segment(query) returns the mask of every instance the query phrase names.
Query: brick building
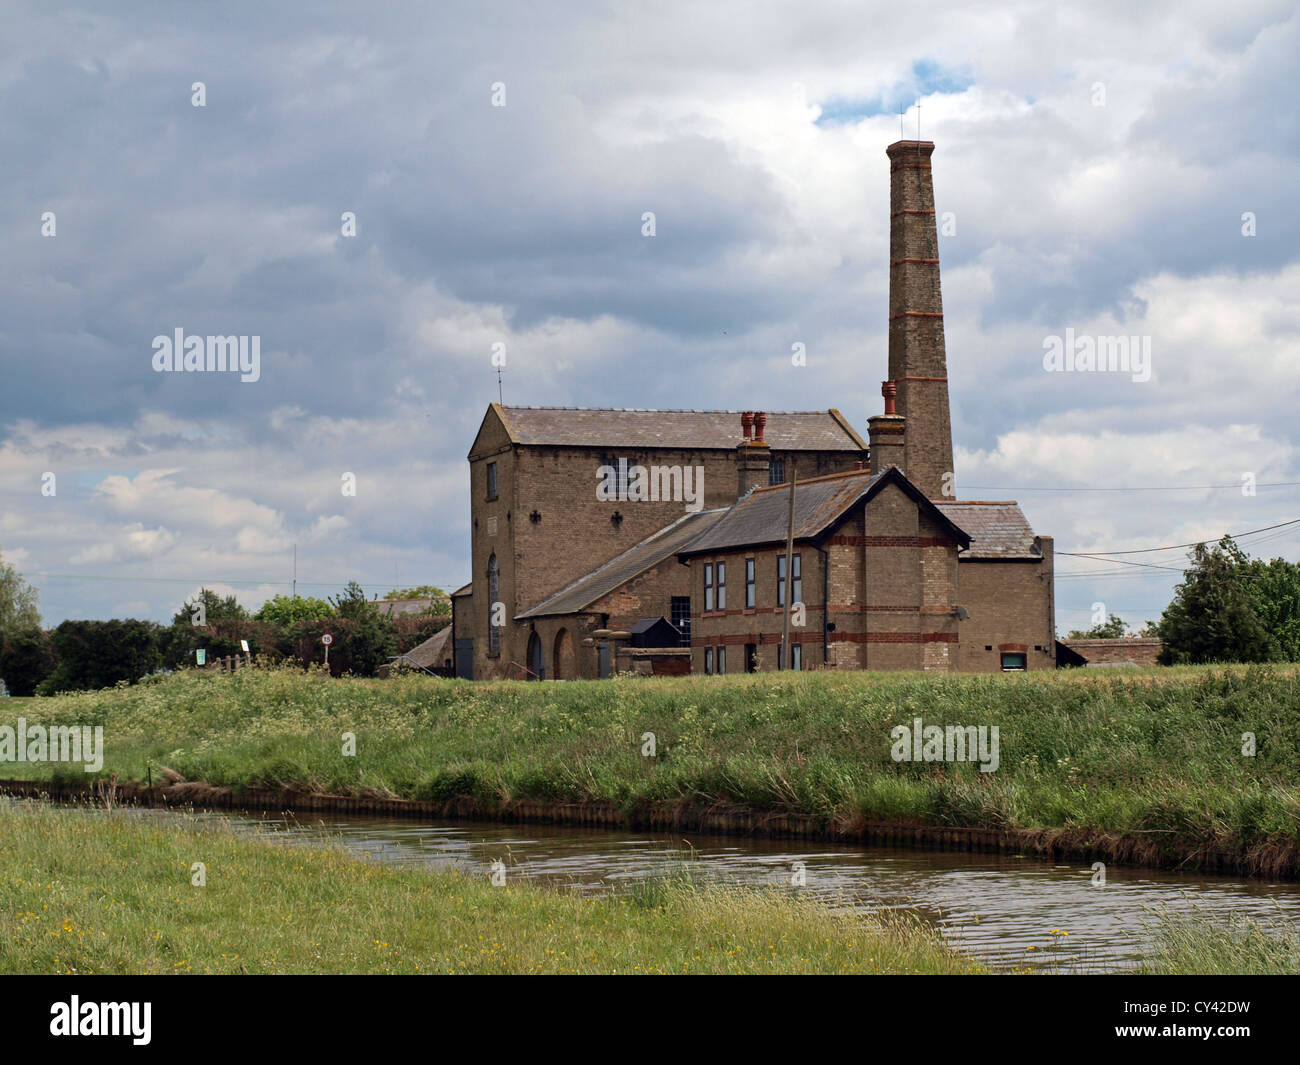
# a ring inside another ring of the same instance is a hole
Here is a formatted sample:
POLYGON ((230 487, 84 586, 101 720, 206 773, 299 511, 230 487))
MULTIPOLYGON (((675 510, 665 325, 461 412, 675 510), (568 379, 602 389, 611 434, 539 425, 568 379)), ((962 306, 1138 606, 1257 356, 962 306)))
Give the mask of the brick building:
POLYGON ((452 595, 456 667, 462 677, 604 677, 625 668, 656 672, 728 672, 757 668, 841 668, 987 671, 1050 668, 1055 665, 1052 540, 1035 534, 1015 502, 961 501, 956 495, 929 141, 890 144, 891 208, 888 367, 883 413, 871 416, 865 442, 838 411, 774 412, 605 410, 490 406, 470 451, 472 580, 452 595), (639 635, 678 632, 678 647, 637 647, 639 635), (788 583, 791 602, 790 654, 781 652, 788 583), (792 535, 795 544, 786 581, 786 541, 792 535))

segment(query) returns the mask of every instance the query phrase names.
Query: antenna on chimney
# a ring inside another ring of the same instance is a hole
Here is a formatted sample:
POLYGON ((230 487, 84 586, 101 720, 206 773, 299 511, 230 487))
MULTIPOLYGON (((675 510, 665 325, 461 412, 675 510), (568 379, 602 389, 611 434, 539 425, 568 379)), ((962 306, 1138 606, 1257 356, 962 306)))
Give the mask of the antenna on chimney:
POLYGON ((502 384, 502 379, 501 368, 499 365, 496 367, 498 380, 499 404, 503 405, 502 384))

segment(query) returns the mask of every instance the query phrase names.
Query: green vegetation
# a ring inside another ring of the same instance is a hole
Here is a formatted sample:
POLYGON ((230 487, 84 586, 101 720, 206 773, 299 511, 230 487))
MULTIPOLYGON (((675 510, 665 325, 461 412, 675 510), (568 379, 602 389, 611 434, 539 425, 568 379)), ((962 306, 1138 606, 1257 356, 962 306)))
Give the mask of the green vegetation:
POLYGON ((25 696, 112 688, 120 682, 133 683, 148 675, 196 666, 198 649, 205 650, 207 663, 242 655, 244 643, 263 663, 296 662, 303 667, 323 665, 326 654, 320 637, 327 632, 334 638, 328 663, 335 677, 347 673, 370 676, 393 655, 404 654, 449 624, 450 604, 439 602, 421 613, 390 616, 381 612, 355 581, 335 600, 276 595, 251 617, 233 595, 224 597, 205 587, 181 604, 168 627, 142 620, 67 620, 51 631, 41 630, 34 590, 0 558, 0 680, 12 695, 25 696))
POLYGON ((104 814, 0 802, 0 973, 959 973, 980 971, 973 963, 948 950, 926 925, 900 917, 866 919, 777 892, 694 886, 687 877, 655 882, 610 897, 588 898, 527 885, 491 887, 486 878, 385 867, 341 854, 240 837, 224 826, 151 822, 122 812, 104 814), (206 887, 192 885, 195 862, 203 862, 206 887))
POLYGON ((1166 664, 1224 662, 1300 661, 1300 565, 1280 558, 1265 562, 1242 551, 1227 535, 1216 546, 1197 545, 1189 555, 1191 563, 1155 630, 1163 642, 1161 661, 1166 664))
MULTIPOLYGON (((443 800, 466 796, 506 806, 518 800, 607 802, 630 815, 654 807, 736 807, 803 814, 844 830, 879 821, 1042 833, 1071 845, 1104 844, 1116 861, 1201 863, 1208 854, 1236 856, 1259 872, 1300 875, 1300 671, 1290 665, 952 676, 821 672, 535 684, 508 682, 485 684, 411 676, 385 680, 331 680, 318 671, 252 669, 232 674, 178 673, 139 685, 0 707, 0 725, 17 718, 105 726, 105 772, 143 781, 147 766, 168 766, 189 780, 221 785, 289 785, 332 792, 443 800), (1000 767, 983 774, 975 763, 892 762, 889 729, 919 716, 928 724, 1000 727, 1000 767), (342 733, 356 733, 356 756, 342 755, 342 733), (657 756, 641 756, 645 732, 655 733, 657 756), (1253 733, 1256 754, 1243 755, 1244 733, 1253 733)), ((4 775, 86 780, 77 766, 10 763, 4 775)))
POLYGON ((1162 911, 1149 925, 1154 933, 1154 946, 1141 970, 1145 973, 1199 975, 1300 975, 1300 933, 1294 924, 1281 917, 1265 922, 1243 917, 1236 920, 1209 919, 1193 910, 1191 914, 1177 915, 1162 911))
POLYGON ((20 630, 38 628, 42 622, 38 606, 38 594, 35 588, 23 579, 13 566, 5 562, 0 554, 0 636, 20 630))

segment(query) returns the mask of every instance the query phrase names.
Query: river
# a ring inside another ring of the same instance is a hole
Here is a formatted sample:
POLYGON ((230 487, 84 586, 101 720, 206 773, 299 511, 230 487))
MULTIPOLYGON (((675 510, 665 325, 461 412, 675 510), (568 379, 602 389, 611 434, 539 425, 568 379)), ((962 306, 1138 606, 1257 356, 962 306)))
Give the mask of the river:
MULTIPOLYGON (((195 816, 228 822, 237 830, 288 843, 332 843, 380 862, 427 868, 453 867, 487 877, 494 861, 505 863, 507 879, 532 880, 583 893, 602 892, 633 880, 670 873, 686 862, 701 876, 744 885, 764 885, 823 898, 838 906, 863 910, 911 908, 940 929, 948 943, 997 969, 1031 968, 1075 972, 1123 971, 1138 964, 1150 939, 1149 924, 1160 907, 1176 913, 1300 920, 1300 884, 1110 866, 1101 887, 1087 864, 1054 864, 1037 858, 702 835, 673 836, 562 827, 471 822, 432 822, 305 814, 299 817, 206 811, 195 816)), ((139 816, 169 818, 183 815, 165 810, 139 809, 139 816)))

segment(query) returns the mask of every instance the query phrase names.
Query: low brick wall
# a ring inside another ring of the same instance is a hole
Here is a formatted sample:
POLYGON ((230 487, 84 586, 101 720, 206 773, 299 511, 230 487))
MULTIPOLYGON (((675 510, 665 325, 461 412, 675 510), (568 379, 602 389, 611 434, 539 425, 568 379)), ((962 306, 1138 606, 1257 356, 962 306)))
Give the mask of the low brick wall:
POLYGON ((1087 660, 1088 666, 1127 663, 1132 663, 1139 666, 1154 666, 1162 649, 1162 641, 1158 638, 1121 637, 1115 638, 1076 639, 1060 641, 1087 660))

